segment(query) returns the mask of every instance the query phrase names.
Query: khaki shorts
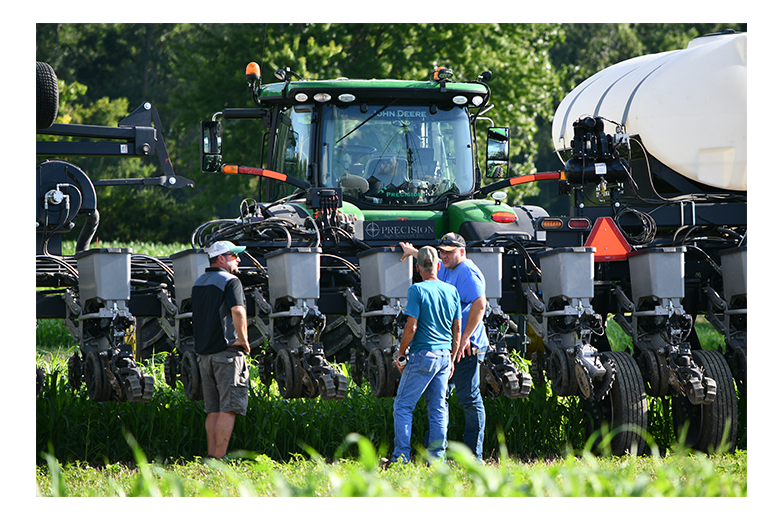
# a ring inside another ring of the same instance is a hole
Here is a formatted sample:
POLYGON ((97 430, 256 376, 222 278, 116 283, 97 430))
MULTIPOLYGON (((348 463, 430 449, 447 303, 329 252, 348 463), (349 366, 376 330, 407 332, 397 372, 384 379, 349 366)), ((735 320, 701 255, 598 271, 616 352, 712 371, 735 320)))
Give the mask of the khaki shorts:
POLYGON ((249 391, 249 372, 244 353, 233 349, 228 349, 219 353, 207 355, 198 354, 199 367, 202 385, 205 412, 209 414, 219 412, 233 412, 240 415, 245 415, 247 410, 249 391))

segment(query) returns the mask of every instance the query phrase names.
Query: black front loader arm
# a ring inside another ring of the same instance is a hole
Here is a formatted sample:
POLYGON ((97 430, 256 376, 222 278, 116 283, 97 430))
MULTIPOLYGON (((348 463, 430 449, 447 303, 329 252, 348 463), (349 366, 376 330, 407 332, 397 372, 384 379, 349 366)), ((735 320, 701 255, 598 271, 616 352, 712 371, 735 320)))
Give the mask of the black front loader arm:
POLYGON ((38 134, 105 140, 101 141, 37 141, 36 155, 55 156, 99 156, 120 157, 157 155, 163 169, 163 175, 155 178, 123 179, 106 179, 93 181, 94 186, 123 185, 157 185, 169 188, 190 188, 194 186, 192 181, 175 174, 169 155, 162 137, 162 125, 157 111, 152 104, 145 102, 120 122, 117 127, 73 124, 53 124, 49 128, 36 130, 38 134))

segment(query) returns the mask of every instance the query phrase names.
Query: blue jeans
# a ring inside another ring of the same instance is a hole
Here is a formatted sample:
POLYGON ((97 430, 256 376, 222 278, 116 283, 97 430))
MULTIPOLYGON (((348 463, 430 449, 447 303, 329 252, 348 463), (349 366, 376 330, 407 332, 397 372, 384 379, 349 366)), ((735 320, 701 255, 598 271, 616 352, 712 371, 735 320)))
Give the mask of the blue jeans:
POLYGON ((427 403, 431 441, 427 449, 434 458, 443 459, 446 446, 446 436, 448 421, 448 408, 446 402, 446 396, 449 374, 449 365, 450 352, 446 350, 422 351, 410 353, 408 362, 402 374, 394 404, 395 446, 392 457, 393 461, 401 460, 405 462, 410 461, 413 412, 418 400, 424 395, 427 403))
POLYGON ((462 358, 455 366, 455 370, 449 386, 450 392, 453 386, 458 402, 465 412, 465 423, 464 442, 472 451, 478 459, 482 459, 486 416, 483 402, 479 387, 480 369, 480 363, 486 353, 477 354, 462 358))

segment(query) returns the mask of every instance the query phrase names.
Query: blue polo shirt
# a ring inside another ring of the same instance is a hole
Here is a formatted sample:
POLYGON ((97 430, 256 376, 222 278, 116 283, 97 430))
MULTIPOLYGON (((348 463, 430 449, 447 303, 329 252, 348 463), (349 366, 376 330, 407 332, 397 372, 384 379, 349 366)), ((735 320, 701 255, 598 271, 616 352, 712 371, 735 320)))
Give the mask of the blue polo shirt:
MULTIPOLYGON (((482 273, 472 260, 466 258, 452 270, 448 269, 439 260, 438 279, 455 287, 459 293, 462 317, 462 329, 466 326, 471 305, 476 299, 486 294, 486 283, 482 273)), ((476 328, 470 338, 471 344, 475 345, 480 353, 486 352, 489 343, 483 319, 476 328)))

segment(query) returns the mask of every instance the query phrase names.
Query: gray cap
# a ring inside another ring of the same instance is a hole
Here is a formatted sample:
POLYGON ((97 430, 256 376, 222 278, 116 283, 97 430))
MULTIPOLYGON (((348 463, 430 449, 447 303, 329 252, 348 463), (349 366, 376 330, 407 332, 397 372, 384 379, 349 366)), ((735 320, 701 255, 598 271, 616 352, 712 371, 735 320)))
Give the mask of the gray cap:
POLYGON ((442 237, 438 242, 438 248, 447 251, 451 251, 457 248, 465 248, 466 244, 465 240, 462 236, 458 234, 453 232, 449 232, 442 237))
POLYGON ((426 269, 431 269, 438 264, 438 253, 434 247, 430 246, 425 246, 419 249, 417 257, 417 263, 421 268, 426 269))

